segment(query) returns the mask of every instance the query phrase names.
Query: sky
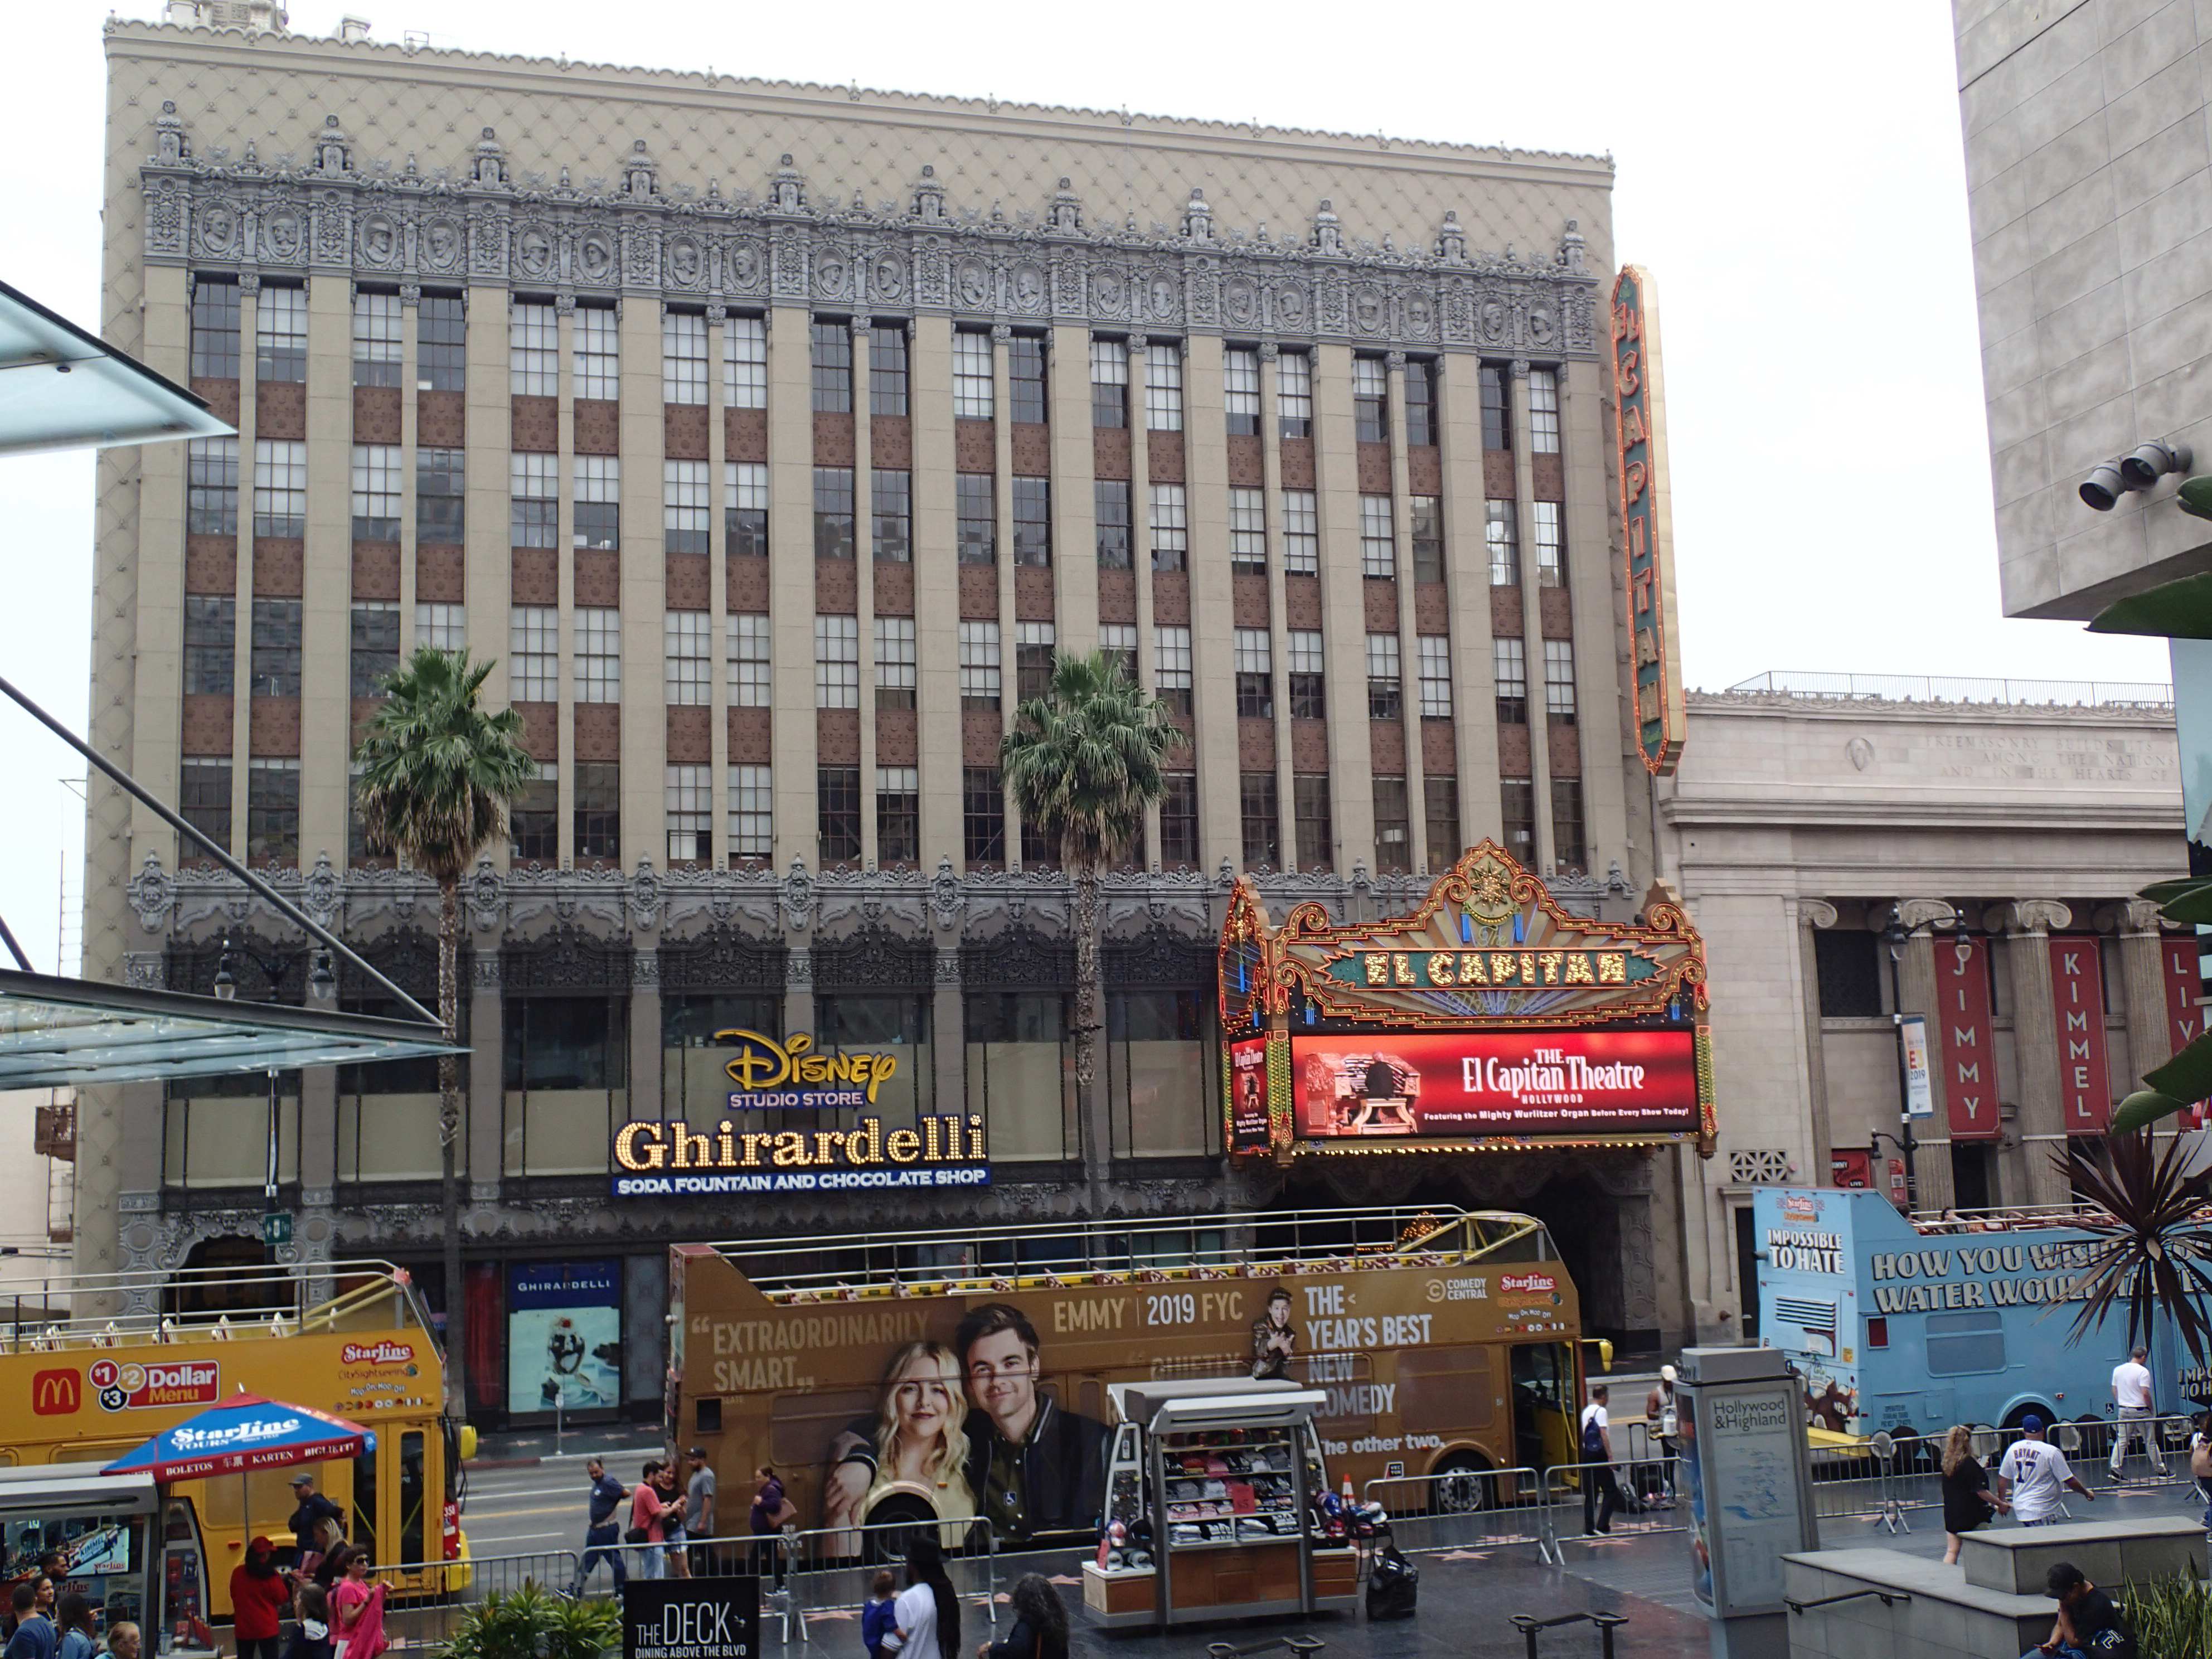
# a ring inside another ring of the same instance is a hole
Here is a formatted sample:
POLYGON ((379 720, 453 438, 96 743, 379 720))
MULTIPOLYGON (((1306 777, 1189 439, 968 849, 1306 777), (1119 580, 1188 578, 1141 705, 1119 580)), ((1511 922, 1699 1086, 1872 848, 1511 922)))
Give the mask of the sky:
MULTIPOLYGON (((1128 0, 1109 9, 973 0, 952 14, 860 0, 834 9, 580 3, 576 0, 295 0, 293 29, 328 34, 343 11, 368 15, 380 40, 420 31, 435 46, 795 79, 1586 153, 1613 155, 1616 252, 1653 270, 1662 299, 1683 663, 1689 684, 1719 689, 1768 669, 2165 681, 2162 643, 2088 637, 2079 625, 2001 617, 1949 8, 1923 0, 1878 0, 1848 10, 1687 0, 1548 6, 1414 0, 1379 39, 1361 9, 1205 7, 1128 0)), ((9 96, 0 103, 0 204, 9 229, 0 274, 87 326, 96 326, 104 4, 53 0, 11 9, 9 96)), ((0 615, 0 671, 81 732, 86 714, 91 599, 92 462, 70 457, 0 461, 0 544, 12 578, 0 615)), ((82 841, 76 758, 10 706, 0 706, 0 909, 40 968, 55 963, 59 881, 82 841)), ((125 0, 120 15, 158 15, 155 0, 125 0)))

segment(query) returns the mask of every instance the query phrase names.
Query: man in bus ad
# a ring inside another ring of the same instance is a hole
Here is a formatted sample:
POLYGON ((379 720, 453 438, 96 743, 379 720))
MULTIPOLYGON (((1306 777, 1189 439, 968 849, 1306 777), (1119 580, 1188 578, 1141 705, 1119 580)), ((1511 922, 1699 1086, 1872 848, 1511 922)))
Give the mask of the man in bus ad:
POLYGON ((969 1483, 981 1512, 1001 1540, 1021 1540, 1036 1534, 1092 1528, 1103 1505, 1105 1425, 1068 1408, 1039 1390, 1040 1344, 1034 1325, 1018 1308, 994 1302, 972 1308, 957 1327, 953 1350, 960 1357, 970 1407, 965 1431, 969 1443, 969 1483))

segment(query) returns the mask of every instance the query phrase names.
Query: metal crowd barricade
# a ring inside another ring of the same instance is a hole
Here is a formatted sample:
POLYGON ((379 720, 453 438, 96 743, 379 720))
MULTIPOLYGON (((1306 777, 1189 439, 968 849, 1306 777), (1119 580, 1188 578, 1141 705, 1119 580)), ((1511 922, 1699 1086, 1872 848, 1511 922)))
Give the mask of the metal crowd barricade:
POLYGON ((1602 1501, 1602 1490, 1591 1484, 1602 1471, 1610 1471, 1627 1504, 1615 1510, 1608 1523, 1609 1536, 1666 1534, 1687 1529, 1687 1506, 1676 1507, 1674 1460, 1661 1458, 1634 1465, 1602 1462, 1548 1466, 1542 1472, 1541 1489, 1544 1498, 1540 1555, 1554 1565, 1564 1565, 1564 1544, 1584 1540, 1589 1522, 1595 1517, 1602 1501), (1648 1480, 1647 1468, 1658 1477, 1657 1497, 1647 1497, 1629 1482, 1648 1480))
POLYGON ((1496 1470, 1375 1478, 1366 1481, 1362 1496, 1367 1503, 1380 1503, 1388 1516, 1391 1539, 1407 1553, 1461 1549, 1484 1550, 1543 1541, 1546 1498, 1539 1472, 1530 1467, 1496 1470))
POLYGON ((414 1648, 441 1648, 448 1644, 460 1620, 492 1595, 509 1595, 530 1583, 551 1594, 566 1595, 574 1584, 580 1557, 573 1548, 422 1564, 404 1563, 373 1571, 372 1579, 419 1578, 421 1588, 400 1596, 388 1591, 386 1630, 393 1641, 414 1648))
MULTIPOLYGON (((807 1619, 857 1614, 868 1598, 872 1582, 878 1571, 890 1570, 900 1589, 905 1588, 902 1568, 906 1540, 920 1531, 934 1531, 943 1547, 945 1569, 960 1600, 982 1610, 984 1625, 995 1629, 998 1561, 995 1540, 988 1523, 896 1522, 800 1531, 789 1528, 778 1535, 787 1590, 780 1608, 785 1621, 785 1640, 811 1641, 807 1619)), ((770 1573, 763 1570, 763 1594, 767 1594, 770 1573)))

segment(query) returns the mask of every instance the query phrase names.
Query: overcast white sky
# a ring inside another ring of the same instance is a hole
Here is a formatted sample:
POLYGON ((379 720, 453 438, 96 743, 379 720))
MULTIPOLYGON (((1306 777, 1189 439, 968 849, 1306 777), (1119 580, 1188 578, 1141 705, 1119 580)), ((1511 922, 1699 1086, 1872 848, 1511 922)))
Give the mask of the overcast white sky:
MULTIPOLYGON (((1841 12, 1755 3, 1410 4, 1384 14, 1352 6, 1206 7, 1137 0, 1103 9, 976 0, 951 11, 861 0, 834 7, 605 4, 605 0, 296 0, 293 27, 327 33, 343 9, 368 15, 380 39, 423 29, 434 45, 969 94, 1613 155, 1618 255, 1650 266, 1662 293, 1684 663, 1691 684, 1719 688, 1767 668, 2165 680, 2162 645, 2088 638, 2076 624, 2008 622, 2000 616, 1948 7, 1925 0, 1880 0, 1841 12)), ((9 97, 0 102, 0 208, 6 214, 5 276, 87 325, 96 326, 104 4, 52 0, 9 9, 9 97)), ((0 461, 0 523, 10 580, 0 613, 0 670, 81 730, 86 712, 90 612, 91 462, 72 459, 0 461)), ((40 967, 55 960, 58 867, 81 840, 74 756, 0 707, 0 908, 40 967)), ((123 15, 156 15, 155 0, 125 0, 123 15)))

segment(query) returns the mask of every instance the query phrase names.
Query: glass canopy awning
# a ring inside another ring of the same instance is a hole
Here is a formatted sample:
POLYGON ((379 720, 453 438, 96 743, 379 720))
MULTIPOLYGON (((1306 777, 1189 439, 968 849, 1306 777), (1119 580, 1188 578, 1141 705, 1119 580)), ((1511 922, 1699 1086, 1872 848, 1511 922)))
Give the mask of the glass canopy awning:
POLYGON ((294 1006, 246 1002, 0 969, 0 1090, 94 1085, 369 1062, 467 1051, 442 1041, 442 1032, 416 1023, 294 1006))
POLYGON ((234 428, 211 412, 203 400, 84 331, 5 283, 0 283, 0 455, 91 447, 102 447, 229 434, 234 428))

